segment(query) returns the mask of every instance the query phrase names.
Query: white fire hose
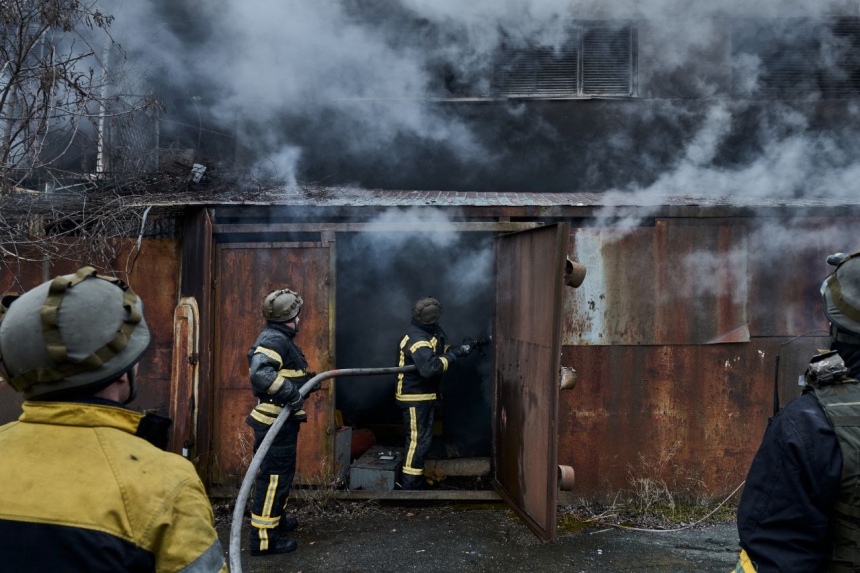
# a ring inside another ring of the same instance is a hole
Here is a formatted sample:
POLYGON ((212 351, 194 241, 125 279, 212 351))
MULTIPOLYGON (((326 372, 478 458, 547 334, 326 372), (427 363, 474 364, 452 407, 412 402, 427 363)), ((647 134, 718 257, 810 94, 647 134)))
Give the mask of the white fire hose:
MULTIPOLYGON (((260 445, 251 462, 241 485, 234 509, 231 526, 229 545, 229 568, 232 573, 241 573, 241 527, 244 517, 244 512, 251 488, 264 458, 270 447, 275 437, 292 413, 289 407, 285 407, 273 423, 260 445)), ((322 372, 309 380, 298 390, 304 399, 314 386, 326 379, 345 376, 378 375, 409 372, 417 369, 415 365, 400 367, 341 369, 322 372)))

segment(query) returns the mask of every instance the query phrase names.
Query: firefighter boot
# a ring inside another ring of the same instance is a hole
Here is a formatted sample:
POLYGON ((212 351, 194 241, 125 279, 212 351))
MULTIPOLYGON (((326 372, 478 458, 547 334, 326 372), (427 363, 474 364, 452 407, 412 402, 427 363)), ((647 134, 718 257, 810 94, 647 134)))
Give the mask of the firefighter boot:
POLYGON ((259 547, 259 541, 252 540, 250 552, 250 556, 263 556, 288 553, 294 551, 297 547, 297 542, 293 539, 289 539, 280 537, 272 543, 269 543, 267 549, 255 549, 255 547, 259 547))
POLYGON ((297 518, 283 515, 281 518, 278 527, 279 533, 281 537, 284 537, 286 534, 296 530, 298 526, 297 518))

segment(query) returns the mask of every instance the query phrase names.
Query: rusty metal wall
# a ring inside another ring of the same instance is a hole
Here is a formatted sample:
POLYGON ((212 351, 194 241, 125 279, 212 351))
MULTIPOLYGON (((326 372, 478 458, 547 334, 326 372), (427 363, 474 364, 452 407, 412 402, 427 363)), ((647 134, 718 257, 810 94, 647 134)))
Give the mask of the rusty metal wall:
MULTIPOLYGON (((214 362, 214 412, 212 442, 212 480, 214 484, 233 486, 241 480, 253 455, 253 431, 245 424, 245 418, 257 403, 250 387, 246 354, 265 324, 261 311, 262 300, 269 292, 281 288, 290 288, 300 293, 304 300, 299 333, 295 341, 304 352, 311 371, 320 372, 332 369, 333 351, 330 345, 330 307, 333 294, 330 289, 330 247, 321 243, 234 243, 216 245, 216 275, 214 362)), ((325 467, 333 469, 334 412, 333 381, 325 381, 322 389, 309 396, 304 405, 309 421, 302 425, 298 447, 297 482, 317 480, 325 467)))
POLYGON ((571 238, 571 258, 587 266, 587 276, 584 284, 566 297, 564 345, 627 345, 702 344, 731 337, 733 341, 748 340, 747 291, 748 252, 745 227, 741 225, 678 225, 668 221, 657 221, 655 226, 621 230, 609 228, 590 228, 573 230, 571 238))
POLYGON ((773 228, 751 218, 739 217, 721 220, 693 219, 656 221, 654 227, 625 230, 593 228, 572 230, 570 256, 589 267, 583 287, 567 293, 562 364, 578 371, 577 387, 561 392, 559 410, 559 462, 576 468, 576 492, 586 497, 598 497, 633 488, 644 479, 662 480, 676 493, 720 494, 735 488, 743 480, 773 410, 776 358, 780 354, 779 397, 782 406, 800 393, 796 381, 812 354, 829 343, 819 330, 827 328, 818 288, 832 268, 824 264, 828 253, 853 248, 859 220, 844 218, 791 220, 789 232, 796 240, 773 236, 773 228))
MULTIPOLYGON (((138 409, 156 409, 166 415, 168 411, 173 335, 173 314, 179 292, 179 275, 180 261, 178 241, 170 239, 143 239, 140 254, 135 257, 137 252, 136 241, 131 239, 118 239, 116 245, 116 256, 105 265, 94 265, 101 271, 121 278, 131 285, 144 302, 146 319, 152 334, 152 341, 140 364, 138 373, 139 387, 138 398, 132 406, 138 409)), ((84 264, 76 261, 61 260, 42 263, 10 263, 11 272, 0 268, 0 292, 21 292, 21 286, 29 289, 56 275, 73 272, 84 264)), ((0 424, 16 419, 20 413, 21 398, 4 383, 0 383, 0 424)))
POLYGON ((496 305, 494 325, 495 365, 493 413, 493 452, 495 484, 498 490, 543 541, 552 541, 556 535, 556 467, 557 379, 560 359, 557 350, 561 342, 560 322, 565 254, 567 250, 568 226, 563 224, 503 236, 496 239, 496 305))

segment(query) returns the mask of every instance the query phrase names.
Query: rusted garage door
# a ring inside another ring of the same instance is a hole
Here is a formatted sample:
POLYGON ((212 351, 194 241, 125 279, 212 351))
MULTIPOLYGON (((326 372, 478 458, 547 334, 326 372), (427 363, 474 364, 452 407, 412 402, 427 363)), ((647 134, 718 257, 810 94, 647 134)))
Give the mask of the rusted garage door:
POLYGON ((557 400, 561 339, 563 279, 570 225, 565 223, 498 237, 496 245, 496 302, 494 332, 495 336, 494 440, 493 449, 496 489, 542 541, 552 541, 556 535, 557 469, 557 400))
MULTIPOLYGON (((257 402, 250 389, 246 354, 264 325, 260 305, 267 293, 280 288, 289 288, 300 293, 304 299, 300 328, 296 341, 308 359, 310 371, 321 372, 332 369, 333 349, 331 320, 334 297, 332 262, 333 253, 329 243, 238 243, 216 245, 216 333, 213 351, 215 367, 215 410, 212 473, 214 483, 235 484, 241 480, 252 457, 253 433, 245 423, 245 418, 257 402)), ((317 483, 331 464, 333 451, 334 401, 332 381, 325 381, 321 390, 309 396, 304 405, 309 417, 299 436, 296 482, 317 483)))

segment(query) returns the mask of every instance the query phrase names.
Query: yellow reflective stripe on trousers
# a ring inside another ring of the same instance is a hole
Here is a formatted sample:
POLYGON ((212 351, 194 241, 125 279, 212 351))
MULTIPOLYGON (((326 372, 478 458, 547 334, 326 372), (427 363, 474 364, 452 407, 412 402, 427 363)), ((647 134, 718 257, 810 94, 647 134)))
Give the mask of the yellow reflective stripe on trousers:
POLYGON ((267 518, 271 516, 275 495, 277 489, 279 476, 275 474, 270 475, 269 486, 268 486, 263 508, 263 518, 267 518))
POLYGON ((757 573, 757 569, 754 563, 750 559, 744 549, 740 553, 738 561, 732 573, 757 573))
POLYGON ((429 394, 405 394, 397 393, 395 398, 399 401, 410 402, 425 401, 429 401, 436 400, 437 395, 435 393, 429 394))
POLYGON ((278 369, 283 365, 282 357, 276 352, 270 349, 260 346, 255 349, 255 354, 260 353, 278 362, 278 369))
POLYGON ((402 471, 407 474, 412 475, 423 475, 423 469, 416 469, 411 467, 415 451, 417 447, 418 435, 416 407, 409 407, 410 423, 410 442, 409 447, 402 471))
POLYGON ((280 520, 280 516, 274 518, 261 516, 251 513, 251 523, 255 528, 264 529, 270 529, 278 526, 280 520))

